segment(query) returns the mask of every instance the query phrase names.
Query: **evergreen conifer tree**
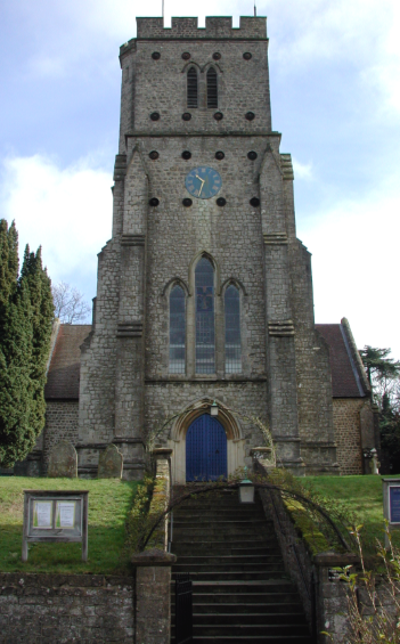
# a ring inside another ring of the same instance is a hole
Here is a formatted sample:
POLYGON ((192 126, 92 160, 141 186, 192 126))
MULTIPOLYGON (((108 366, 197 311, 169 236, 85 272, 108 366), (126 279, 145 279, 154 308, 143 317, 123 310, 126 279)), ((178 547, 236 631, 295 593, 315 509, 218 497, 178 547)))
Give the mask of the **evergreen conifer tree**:
POLYGON ((26 249, 20 278, 18 280, 18 237, 14 223, 8 228, 6 221, 0 219, 0 464, 5 467, 11 467, 18 460, 24 459, 34 446, 37 438, 44 426, 44 415, 45 409, 44 390, 46 367, 49 350, 53 309, 49 279, 42 265, 40 248, 35 255, 26 249))
POLYGON ((31 322, 32 328, 32 349, 30 375, 32 383, 32 398, 30 422, 35 435, 38 436, 44 427, 45 417, 45 410, 44 387, 46 380, 46 370, 49 353, 51 332, 54 308, 51 292, 51 283, 46 270, 42 268, 41 246, 35 255, 26 245, 24 259, 19 282, 19 289, 25 284, 29 295, 32 314, 31 322))

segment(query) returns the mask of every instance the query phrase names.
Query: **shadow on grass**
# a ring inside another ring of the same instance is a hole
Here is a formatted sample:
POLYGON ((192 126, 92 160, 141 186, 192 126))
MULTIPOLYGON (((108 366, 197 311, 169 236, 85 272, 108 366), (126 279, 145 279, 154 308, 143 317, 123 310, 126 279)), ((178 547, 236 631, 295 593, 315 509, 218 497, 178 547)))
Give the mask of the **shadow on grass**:
POLYGON ((124 546, 125 531, 118 527, 106 527, 93 525, 89 527, 89 555, 87 563, 81 560, 82 548, 80 543, 29 543, 28 561, 24 563, 21 559, 22 543, 22 526, 2 525, 0 522, 0 532, 2 536, 0 544, 0 571, 5 572, 89 573, 109 573, 125 575, 130 573, 130 565, 127 552, 124 546))

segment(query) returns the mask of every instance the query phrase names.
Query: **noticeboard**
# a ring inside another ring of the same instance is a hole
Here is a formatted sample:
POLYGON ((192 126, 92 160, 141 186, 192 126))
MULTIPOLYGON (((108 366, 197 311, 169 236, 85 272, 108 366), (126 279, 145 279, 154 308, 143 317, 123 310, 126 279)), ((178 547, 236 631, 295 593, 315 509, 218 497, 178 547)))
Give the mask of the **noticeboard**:
POLYGON ((394 477, 390 478, 382 478, 383 488, 383 504, 384 516, 387 528, 385 530, 385 547, 388 548, 390 547, 388 530, 389 531, 400 528, 400 478, 394 477))
POLYGON ((400 484, 397 485, 391 484, 389 486, 389 524, 400 524, 400 484))
POLYGON ((24 516, 22 560, 27 562, 28 556, 28 542, 82 542, 82 559, 87 562, 88 550, 88 491, 62 491, 24 490, 24 516))

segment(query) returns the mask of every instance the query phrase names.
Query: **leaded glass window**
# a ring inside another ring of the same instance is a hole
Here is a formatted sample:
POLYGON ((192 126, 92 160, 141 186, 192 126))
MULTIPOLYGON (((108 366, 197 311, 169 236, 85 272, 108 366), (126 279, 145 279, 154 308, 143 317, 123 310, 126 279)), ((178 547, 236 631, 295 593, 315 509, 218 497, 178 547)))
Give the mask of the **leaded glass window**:
POLYGON ((195 67, 190 67, 187 74, 187 108, 198 108, 198 85, 197 72, 195 67))
POLYGON ((172 288, 170 295, 170 315, 169 360, 169 372, 177 374, 185 374, 185 295, 183 289, 177 285, 172 288))
POLYGON ((203 257, 197 264, 195 272, 196 314, 196 373, 201 374, 211 374, 215 372, 215 342, 214 319, 214 272, 213 267, 209 260, 203 257))
POLYGON ((239 373, 242 371, 241 350, 240 317, 240 298, 238 289, 232 285, 227 288, 225 295, 225 371, 227 374, 232 373, 239 373))
POLYGON ((218 95, 217 78, 217 74, 214 68, 211 66, 207 72, 207 108, 218 108, 218 95))

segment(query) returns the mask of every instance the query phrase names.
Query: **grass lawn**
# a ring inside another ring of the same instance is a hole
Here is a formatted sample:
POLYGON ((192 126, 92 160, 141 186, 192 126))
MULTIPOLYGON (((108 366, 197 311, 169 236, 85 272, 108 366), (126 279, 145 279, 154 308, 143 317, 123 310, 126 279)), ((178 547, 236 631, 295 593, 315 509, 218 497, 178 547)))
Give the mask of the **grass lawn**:
POLYGON ((114 573, 123 574, 129 571, 128 552, 124 549, 125 535, 125 524, 127 513, 131 505, 138 483, 111 479, 96 480, 31 478, 25 477, 0 477, 0 571, 5 572, 23 571, 28 572, 87 573, 114 573), (81 559, 81 543, 52 543, 48 544, 36 543, 29 545, 29 561, 22 564, 21 557, 23 521, 23 489, 58 490, 89 490, 89 510, 88 563, 83 563, 81 559))
MULTIPOLYGON (((364 475, 362 476, 320 476, 306 477, 300 480, 306 487, 310 486, 317 492, 331 501, 337 502, 341 509, 346 511, 355 516, 358 524, 362 524, 361 538, 365 543, 365 549, 368 554, 372 554, 377 538, 383 543, 384 537, 382 478, 376 475, 364 475)), ((393 535, 393 543, 400 548, 400 530, 394 530, 393 535)))

